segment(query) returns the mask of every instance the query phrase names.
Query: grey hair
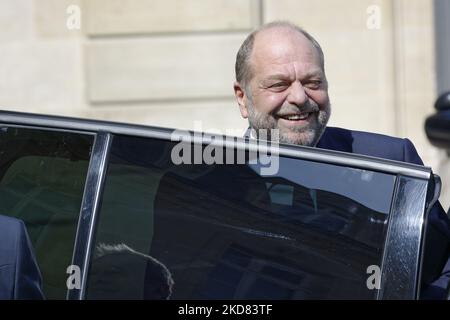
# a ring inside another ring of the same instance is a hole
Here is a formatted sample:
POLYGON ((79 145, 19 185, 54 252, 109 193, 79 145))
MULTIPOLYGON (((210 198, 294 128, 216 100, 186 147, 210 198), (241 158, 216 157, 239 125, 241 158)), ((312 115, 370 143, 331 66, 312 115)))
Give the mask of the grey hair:
POLYGON ((309 34, 306 30, 290 22, 286 21, 275 21, 263 25, 251 32, 244 41, 241 46, 236 55, 235 70, 236 81, 245 87, 251 79, 252 75, 250 64, 250 58, 252 51, 256 35, 261 31, 273 28, 280 27, 287 28, 300 33, 306 37, 313 45, 316 49, 318 51, 322 70, 324 71, 324 56, 323 51, 319 43, 315 40, 313 36, 309 34))
POLYGON ((142 257, 142 258, 150 260, 156 264, 160 265, 165 268, 166 268, 163 264, 151 256, 137 251, 133 249, 127 245, 123 243, 115 244, 111 244, 99 243, 96 247, 95 253, 95 257, 98 258, 111 254, 115 254, 124 253, 133 254, 142 257))
POLYGON ((94 253, 95 258, 100 258, 107 255, 114 254, 126 253, 135 255, 151 261, 155 265, 159 266, 167 278, 171 286, 174 282, 170 272, 165 265, 156 259, 149 255, 139 252, 135 250, 123 243, 117 244, 113 244, 111 245, 103 243, 99 243, 96 247, 95 254, 94 253))
POLYGON ((142 256, 147 256, 143 254, 136 251, 130 247, 123 243, 117 244, 111 244, 99 243, 96 247, 95 254, 95 258, 100 258, 109 254, 121 253, 125 253, 136 254, 142 256))

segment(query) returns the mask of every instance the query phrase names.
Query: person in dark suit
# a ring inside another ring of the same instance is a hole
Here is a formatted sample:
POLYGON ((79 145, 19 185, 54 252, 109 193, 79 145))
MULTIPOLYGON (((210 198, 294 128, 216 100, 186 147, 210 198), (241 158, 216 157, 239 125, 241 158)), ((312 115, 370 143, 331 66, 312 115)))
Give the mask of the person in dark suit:
MULTIPOLYGON (((237 54, 235 67, 236 77, 234 91, 242 117, 248 119, 251 130, 246 133, 252 138, 265 137, 272 139, 276 130, 279 142, 295 144, 360 154, 424 165, 412 143, 407 139, 396 138, 378 134, 326 127, 331 114, 331 108, 324 65, 324 54, 318 42, 306 31, 291 23, 281 21, 264 25, 253 32, 245 39, 237 54)), ((438 202, 430 212, 425 251, 422 298, 446 298, 450 284, 450 220, 438 202)))
POLYGON ((24 223, 17 219, 0 215, 0 300, 21 299, 43 299, 44 297, 41 286, 42 281, 40 272, 35 257, 24 223))

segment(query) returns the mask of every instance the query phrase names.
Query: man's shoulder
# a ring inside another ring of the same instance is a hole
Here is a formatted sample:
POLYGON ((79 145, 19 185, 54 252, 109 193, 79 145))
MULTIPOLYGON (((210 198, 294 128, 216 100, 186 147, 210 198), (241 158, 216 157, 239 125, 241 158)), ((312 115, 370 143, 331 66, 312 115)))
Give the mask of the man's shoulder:
POLYGON ((26 237, 25 230, 25 225, 21 220, 11 217, 0 215, 0 256, 2 255, 4 256, 7 252, 12 258, 12 254, 16 249, 20 249, 22 247, 18 243, 22 237, 26 237))
POLYGON ((339 137, 351 140, 350 142, 369 141, 379 142, 383 143, 387 142, 400 145, 404 145, 405 139, 377 133, 362 131, 346 129, 337 127, 327 127, 324 133, 324 136, 330 136, 339 137))
POLYGON ((394 160, 422 164, 412 143, 407 139, 400 138, 377 133, 368 132, 332 127, 327 127, 318 144, 317 147, 371 156, 394 160))
POLYGON ((20 220, 12 217, 1 215, 0 216, 0 234, 7 235, 14 234, 21 230, 23 226, 23 222, 20 220))
POLYGON ((23 221, 18 219, 6 216, 0 215, 0 265, 3 269, 0 273, 0 300, 5 299, 40 299, 44 298, 41 287, 42 280, 39 269, 36 262, 34 252, 23 221))
POLYGON ((20 247, 18 244, 20 238, 23 234, 21 231, 23 224, 20 220, 6 216, 0 215, 0 265, 10 264, 14 264, 17 254, 17 248, 20 247))

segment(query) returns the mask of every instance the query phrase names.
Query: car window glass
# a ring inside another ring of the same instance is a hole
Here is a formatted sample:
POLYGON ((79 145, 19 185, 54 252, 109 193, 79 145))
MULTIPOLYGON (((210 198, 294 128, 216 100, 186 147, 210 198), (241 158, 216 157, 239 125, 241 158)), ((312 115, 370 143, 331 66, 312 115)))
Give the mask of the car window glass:
POLYGON ((66 270, 71 263, 75 236, 93 139, 92 135, 24 128, 2 127, 0 131, 0 214, 16 217, 24 221, 34 248, 43 279, 43 288, 46 298, 53 299, 64 299, 67 292, 66 281, 67 277, 66 270))
MULTIPOLYGON (((360 203, 365 206, 377 211, 388 214, 391 204, 391 198, 394 187, 392 175, 377 173, 368 170, 347 168, 340 171, 336 170, 336 166, 331 166, 327 164, 307 161, 291 158, 283 157, 279 159, 279 167, 278 171, 274 176, 284 179, 293 183, 300 184, 310 189, 321 189, 324 191, 337 192, 360 203)), ((248 164, 252 169, 259 173, 260 165, 256 164, 248 164)))
POLYGON ((367 285, 369 266, 380 267, 387 227, 389 209, 396 177, 388 174, 285 157, 280 158, 280 171, 270 175, 260 174, 255 164, 174 164, 171 157, 175 142, 151 139, 116 136, 113 141, 96 234, 87 289, 87 299, 267 299, 344 298, 372 299, 376 297, 377 290, 367 285))

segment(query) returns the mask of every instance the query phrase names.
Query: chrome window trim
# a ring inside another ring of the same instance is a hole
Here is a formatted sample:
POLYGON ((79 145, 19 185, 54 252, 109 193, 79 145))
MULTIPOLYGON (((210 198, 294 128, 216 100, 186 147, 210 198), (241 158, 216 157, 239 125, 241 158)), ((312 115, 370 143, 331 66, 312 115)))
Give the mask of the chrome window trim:
POLYGON ((96 222, 99 210, 100 202, 105 179, 109 153, 113 137, 110 133, 100 132, 96 136, 94 142, 85 185, 77 230, 73 254, 72 265, 80 267, 81 283, 80 289, 68 289, 67 295, 67 299, 72 300, 80 300, 84 299, 86 289, 87 277, 91 255, 96 222))
POLYGON ((35 125, 28 125, 12 124, 8 123, 0 122, 0 128, 3 127, 17 128, 24 129, 29 129, 45 131, 57 132, 61 132, 79 134, 84 135, 95 136, 96 134, 95 130, 87 131, 74 130, 70 129, 59 128, 43 127, 35 125))
POLYGON ((398 176, 396 182, 396 186, 394 190, 394 195, 389 217, 388 227, 384 249, 381 270, 381 285, 376 299, 390 300, 407 299, 417 299, 419 287, 418 281, 420 265, 422 239, 424 225, 425 211, 427 200, 427 194, 429 186, 429 180, 416 179, 404 176, 398 176))
POLYGON ((217 146, 243 148, 252 152, 259 150, 264 151, 270 150, 280 155, 314 161, 376 171, 425 179, 429 179, 431 174, 431 168, 413 164, 361 155, 342 152, 331 150, 284 144, 280 144, 278 150, 262 141, 251 140, 238 137, 230 137, 205 133, 196 133, 186 130, 179 130, 164 128, 84 119, 4 111, 0 111, 0 122, 23 125, 30 125, 51 128, 60 128, 79 131, 104 131, 112 134, 177 141, 182 140, 192 142, 200 142, 217 146), (172 140, 172 134, 177 131, 179 139, 172 140), (214 139, 219 136, 223 139, 214 139))

